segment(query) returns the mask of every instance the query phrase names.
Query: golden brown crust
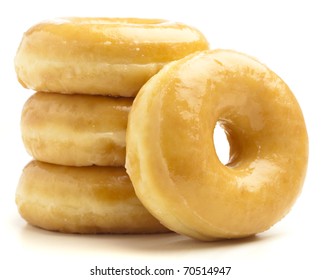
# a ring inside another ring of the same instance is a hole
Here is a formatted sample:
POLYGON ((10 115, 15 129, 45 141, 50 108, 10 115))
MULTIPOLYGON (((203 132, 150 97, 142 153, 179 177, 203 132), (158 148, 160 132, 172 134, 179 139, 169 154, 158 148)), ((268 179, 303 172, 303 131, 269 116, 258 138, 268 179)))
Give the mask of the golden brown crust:
POLYGON ((117 167, 67 167, 32 161, 24 169, 16 193, 16 202, 21 216, 32 225, 48 230, 72 233, 153 233, 168 232, 169 230, 162 226, 154 217, 150 215, 137 198, 129 178, 124 168, 117 167))
POLYGON ((233 51, 213 50, 198 53, 167 65, 142 88, 134 102, 129 117, 126 142, 126 169, 133 183, 137 195, 147 209, 165 225, 175 231, 202 240, 213 240, 221 238, 237 238, 252 235, 266 230, 286 215, 300 193, 304 181, 308 156, 308 139, 304 120, 300 107, 287 85, 274 73, 251 57, 233 51), (226 167, 218 160, 213 143, 213 131, 217 122, 221 123, 226 130, 231 147, 230 161, 226 167))
POLYGON ((50 163, 74 166, 88 166, 92 165, 109 166, 124 166, 125 160, 125 138, 128 116, 133 100, 130 98, 114 98, 102 96, 78 95, 66 95, 55 93, 46 93, 38 92, 31 96, 24 105, 21 118, 21 129, 23 142, 27 150, 35 159, 50 163))
POLYGON ((208 43, 202 34, 197 30, 186 25, 162 20, 125 18, 63 18, 37 24, 29 29, 24 35, 15 59, 15 66, 18 78, 23 86, 39 91, 45 91, 67 93, 79 93, 108 95, 129 97, 135 96, 142 85, 168 62, 179 59, 193 52, 208 49, 208 43))

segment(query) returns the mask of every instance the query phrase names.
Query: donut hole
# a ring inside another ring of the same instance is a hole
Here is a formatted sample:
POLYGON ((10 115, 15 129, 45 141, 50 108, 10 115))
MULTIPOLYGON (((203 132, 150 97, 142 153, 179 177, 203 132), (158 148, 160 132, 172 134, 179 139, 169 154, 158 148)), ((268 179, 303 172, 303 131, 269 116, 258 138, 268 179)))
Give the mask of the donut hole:
POLYGON ((213 141, 216 154, 218 158, 223 165, 227 165, 229 163, 230 159, 230 146, 229 142, 227 138, 226 132, 221 123, 217 122, 214 129, 213 136, 213 141))

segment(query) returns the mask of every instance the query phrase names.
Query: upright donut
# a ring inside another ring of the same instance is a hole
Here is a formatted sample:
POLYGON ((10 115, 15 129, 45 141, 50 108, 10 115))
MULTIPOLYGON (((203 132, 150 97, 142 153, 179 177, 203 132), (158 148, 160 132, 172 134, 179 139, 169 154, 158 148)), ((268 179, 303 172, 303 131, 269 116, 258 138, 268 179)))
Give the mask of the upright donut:
POLYGON ((300 108, 294 96, 287 85, 274 73, 256 60, 244 54, 226 50, 213 50, 194 54, 166 66, 143 87, 134 102, 129 117, 126 144, 126 167, 139 199, 149 211, 165 225, 176 232, 203 240, 244 237, 265 231, 287 214, 301 191, 306 171, 308 155, 308 139, 304 119, 300 108), (230 146, 230 160, 226 166, 221 163, 216 154, 213 142, 213 131, 217 122, 222 125, 227 135, 230 146))
POLYGON ((45 91, 65 93, 82 93, 130 97, 135 96, 144 83, 164 66, 168 62, 179 59, 193 52, 208 49, 208 43, 202 34, 197 30, 184 24, 155 19, 115 18, 62 18, 43 22, 32 27, 25 33, 15 58, 15 68, 19 81, 23 86, 39 91, 45 91))
POLYGON ((23 108, 21 118, 21 132, 23 141, 27 151, 36 159, 44 162, 63 165, 74 166, 88 166, 92 165, 107 166, 124 166, 125 160, 125 137, 129 111, 133 102, 133 98, 111 98, 103 96, 81 95, 67 95, 55 93, 49 93, 37 92, 28 99, 23 108))
POLYGON ((23 170, 16 193, 16 202, 21 216, 32 225, 48 230, 72 233, 153 233, 168 232, 169 230, 162 226, 154 217, 150 215, 137 198, 129 178, 123 167, 71 167, 48 164, 37 161, 31 161, 23 170))

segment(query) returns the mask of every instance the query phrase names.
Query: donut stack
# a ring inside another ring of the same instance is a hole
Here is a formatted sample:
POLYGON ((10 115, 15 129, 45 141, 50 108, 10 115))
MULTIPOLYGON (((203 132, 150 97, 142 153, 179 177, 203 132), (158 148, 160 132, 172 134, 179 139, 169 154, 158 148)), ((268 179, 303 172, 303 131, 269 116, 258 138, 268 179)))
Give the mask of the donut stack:
POLYGON ((64 18, 38 24, 29 29, 24 35, 15 58, 15 65, 19 82, 25 87, 36 91, 26 102, 22 111, 21 124, 22 137, 26 150, 34 159, 24 168, 16 193, 16 202, 21 216, 32 225, 49 230, 74 233, 143 233, 164 232, 169 231, 144 208, 136 196, 130 180, 125 170, 125 145, 128 114, 135 96, 142 86, 167 63, 208 48, 207 41, 199 31, 186 25, 159 20, 91 18, 64 18))

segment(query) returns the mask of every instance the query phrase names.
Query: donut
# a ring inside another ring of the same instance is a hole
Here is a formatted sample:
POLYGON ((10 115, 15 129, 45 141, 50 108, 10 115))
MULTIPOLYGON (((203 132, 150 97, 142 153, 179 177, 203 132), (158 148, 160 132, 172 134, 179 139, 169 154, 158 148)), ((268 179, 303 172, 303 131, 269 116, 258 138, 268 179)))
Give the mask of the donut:
POLYGON ((208 44, 203 35, 197 30, 184 24, 155 19, 117 18, 59 18, 54 20, 42 22, 32 27, 24 34, 15 58, 15 67, 18 79, 23 86, 38 91, 68 93, 77 93, 106 95, 130 97, 135 96, 144 83, 164 66, 168 62, 179 59, 193 52, 208 49, 208 44))
POLYGON ((287 214, 301 192, 306 172, 308 156, 308 139, 304 118, 298 103, 290 89, 280 77, 255 59, 244 54, 229 50, 212 50, 194 54, 169 64, 144 85, 134 102, 130 113, 126 139, 126 168, 138 197, 143 204, 160 222, 173 231, 201 240, 207 241, 228 238, 238 238, 250 236, 267 230, 287 214), (220 124, 225 130, 230 146, 229 162, 225 165, 218 159, 213 141, 213 133, 216 124, 220 124))
POLYGON ((71 167, 54 165, 33 160, 24 168, 16 192, 16 203, 21 216, 30 224, 43 229, 68 233, 158 233, 170 231, 158 222, 143 206, 137 198, 129 178, 125 171, 124 167, 100 167, 96 166, 86 167, 71 167))
POLYGON ((88 166, 92 165, 107 166, 124 166, 125 160, 125 138, 128 116, 133 100, 132 98, 114 98, 103 96, 81 95, 67 95, 55 93, 49 93, 37 92, 28 99, 23 108, 21 118, 21 131, 23 142, 29 154, 33 156, 35 159, 49 163, 72 166, 88 166))

